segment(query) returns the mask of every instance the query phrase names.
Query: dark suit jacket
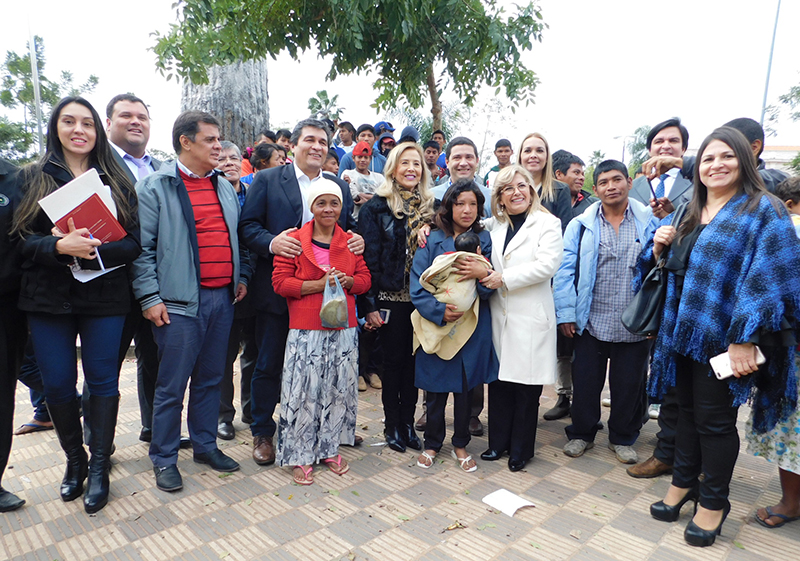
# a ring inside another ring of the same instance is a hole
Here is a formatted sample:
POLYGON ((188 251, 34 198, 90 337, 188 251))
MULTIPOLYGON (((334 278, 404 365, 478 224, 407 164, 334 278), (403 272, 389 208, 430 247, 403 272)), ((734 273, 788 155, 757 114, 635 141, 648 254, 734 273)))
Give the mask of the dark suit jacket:
MULTIPOLYGON (((687 180, 679 170, 669 194, 669 198, 675 208, 677 208, 682 204, 691 200, 693 193, 693 183, 688 178, 687 180)), ((634 199, 648 206, 653 196, 651 192, 646 177, 642 176, 634 180, 629 196, 634 199)), ((660 180, 657 178, 652 180, 654 190, 660 180)))
MULTIPOLYGON (((288 312, 286 300, 274 292, 272 284, 273 255, 269 250, 269 246, 273 239, 284 230, 294 227, 301 228, 303 214, 302 199, 293 164, 263 170, 255 175, 253 182, 248 190, 239 225, 239 238, 246 245, 255 261, 255 273, 248 287, 252 293, 256 311, 282 314, 288 312)), ((325 175, 325 178, 338 184, 342 191, 342 209, 338 224, 346 231, 355 229, 355 221, 352 215, 354 207, 348 184, 340 179, 325 175)))
MULTIPOLYGON (((115 158, 117 162, 126 173, 129 179, 135 185, 139 178, 134 176, 124 159, 119 154, 116 149, 112 145, 111 149, 115 158)), ((151 157, 152 168, 157 171, 163 163, 161 161, 151 157)))

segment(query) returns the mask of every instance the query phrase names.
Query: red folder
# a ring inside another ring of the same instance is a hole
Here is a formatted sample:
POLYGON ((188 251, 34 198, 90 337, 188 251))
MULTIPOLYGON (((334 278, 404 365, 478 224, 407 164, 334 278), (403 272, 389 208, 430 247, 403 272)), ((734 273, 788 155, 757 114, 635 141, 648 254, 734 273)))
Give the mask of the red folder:
POLYGON ((64 234, 69 232, 68 222, 69 218, 73 219, 76 228, 87 228, 94 238, 104 243, 123 239, 127 233, 100 198, 96 192, 55 223, 64 234))

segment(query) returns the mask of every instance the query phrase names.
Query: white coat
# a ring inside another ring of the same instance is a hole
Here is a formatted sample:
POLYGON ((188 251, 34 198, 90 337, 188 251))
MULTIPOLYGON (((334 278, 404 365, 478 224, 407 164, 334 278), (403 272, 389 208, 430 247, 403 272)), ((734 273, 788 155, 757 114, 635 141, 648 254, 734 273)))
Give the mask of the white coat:
POLYGON ((492 240, 492 262, 494 269, 503 275, 503 284, 490 299, 493 344, 500 363, 499 380, 527 385, 553 384, 556 379, 556 317, 551 282, 562 260, 563 246, 560 220, 544 210, 531 213, 503 252, 509 222, 501 223, 493 218, 486 221, 486 227, 490 232, 492 240))

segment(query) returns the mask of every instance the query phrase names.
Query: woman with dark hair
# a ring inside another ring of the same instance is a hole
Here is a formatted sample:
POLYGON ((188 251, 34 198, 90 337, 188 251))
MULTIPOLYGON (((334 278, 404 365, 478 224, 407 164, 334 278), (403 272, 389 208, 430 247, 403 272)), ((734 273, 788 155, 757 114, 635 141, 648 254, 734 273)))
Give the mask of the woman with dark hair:
POLYGON ((517 163, 525 168, 532 177, 534 182, 534 187, 538 194, 543 207, 560 219, 563 233, 569 221, 573 218, 572 203, 569 187, 565 184, 555 179, 553 168, 552 157, 548 142, 542 134, 534 132, 527 135, 523 140, 519 150, 517 163))
POLYGON ((136 195, 125 171, 117 164, 97 111, 82 97, 66 97, 56 106, 49 121, 46 152, 40 160, 22 170, 20 179, 23 197, 14 218, 13 233, 20 237, 20 249, 24 259, 19 307, 27 313, 36 357, 41 370, 47 406, 61 445, 67 456, 67 466, 60 493, 63 501, 71 501, 81 495, 88 474, 84 504, 86 512, 95 513, 107 504, 109 488, 108 472, 119 403, 119 376, 118 355, 124 321, 131 305, 127 266, 140 254, 136 195), (91 168, 97 170, 113 201, 111 210, 127 233, 123 239, 103 244, 92 237, 87 228, 76 228, 71 218, 68 232, 60 232, 41 210, 37 202, 91 168), (81 340, 81 357, 84 375, 90 391, 89 410, 91 460, 87 462, 87 455, 83 445, 78 401, 76 397, 77 361, 75 342, 78 335, 81 340), (104 268, 106 272, 92 277, 86 282, 86 271, 99 271, 104 268))
POLYGON ((255 173, 261 170, 284 165, 286 162, 286 152, 284 148, 276 144, 267 143, 263 143, 258 145, 254 148, 250 157, 249 161, 254 171, 239 178, 241 182, 248 186, 252 183, 255 173))
MULTIPOLYGON (((424 435, 424 448, 416 464, 426 469, 432 466, 445 438, 445 408, 449 393, 454 393, 454 412, 453 455, 462 470, 473 473, 478 467, 465 448, 470 440, 469 423, 471 414, 470 389, 497 380, 498 364, 492 345, 492 323, 488 300, 494 291, 476 282, 480 304, 477 323, 471 335, 452 358, 447 359, 437 354, 429 354, 419 347, 416 354, 416 386, 427 391, 427 422, 424 435)), ((480 224, 485 201, 480 189, 472 180, 466 179, 455 183, 448 189, 434 218, 434 227, 425 246, 416 250, 411 271, 411 299, 418 313, 425 319, 437 325, 456 325, 464 314, 455 305, 443 303, 421 285, 420 278, 438 256, 456 251, 455 240, 461 234, 471 231, 479 235, 481 255, 491 261, 492 239, 480 224)), ((491 273, 478 257, 469 256, 457 260, 454 266, 461 275, 460 282, 484 279, 491 273)))
POLYGON ((381 329, 380 336, 384 342, 384 369, 382 381, 382 401, 384 409, 386 442, 393 450, 404 452, 407 446, 418 451, 422 446, 413 426, 418 391, 414 384, 414 357, 412 353, 413 334, 411 316, 414 309, 409 291, 411 265, 418 246, 417 237, 420 227, 432 221, 434 197, 429 189, 429 174, 422 150, 417 143, 402 143, 391 151, 384 168, 385 181, 370 200, 363 205, 359 214, 358 229, 365 242, 364 258, 372 276, 372 285, 367 295, 359 300, 359 311, 365 315, 367 329, 381 329), (388 310, 385 322, 381 317, 381 310, 388 310))
POLYGON ((792 225, 782 204, 767 192, 755 166, 749 144, 741 133, 730 127, 720 127, 706 138, 698 152, 693 196, 680 223, 673 226, 668 216, 643 252, 641 269, 651 268, 657 258, 671 246, 665 268, 668 272, 667 292, 651 368, 649 391, 652 396, 661 399, 670 387, 676 386, 679 408, 673 481, 664 499, 651 505, 651 515, 660 521, 677 521, 682 506, 690 500, 700 505, 684 533, 686 542, 696 546, 712 546, 730 509, 729 487, 739 450, 739 439, 736 426, 738 407, 752 397, 754 431, 766 432, 795 411, 797 395, 791 336, 797 328, 800 311, 800 285, 797 281, 800 254, 792 225), (727 351, 733 376, 720 379, 713 372, 708 359, 727 351), (758 346, 768 358, 765 364, 759 365, 758 346), (701 472, 706 475, 701 483, 698 478, 701 472))

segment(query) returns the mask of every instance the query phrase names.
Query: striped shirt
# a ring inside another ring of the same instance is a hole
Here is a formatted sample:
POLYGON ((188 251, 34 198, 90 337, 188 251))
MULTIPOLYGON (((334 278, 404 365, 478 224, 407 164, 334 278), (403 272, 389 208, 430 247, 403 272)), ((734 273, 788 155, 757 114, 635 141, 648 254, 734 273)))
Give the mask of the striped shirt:
POLYGON ((621 315, 634 296, 631 284, 642 246, 637 236, 636 225, 630 206, 626 208, 618 233, 612 224, 605 219, 602 203, 598 210, 598 223, 600 227, 600 237, 597 268, 592 300, 587 325, 587 329, 591 335, 601 341, 610 342, 624 342, 628 343, 641 341, 646 338, 631 334, 621 323, 621 315))
POLYGON ((217 193, 209 177, 202 178, 190 177, 180 170, 181 177, 186 187, 193 210, 199 250, 201 287, 206 288, 218 288, 227 286, 232 283, 233 267, 232 252, 229 234, 217 193))

